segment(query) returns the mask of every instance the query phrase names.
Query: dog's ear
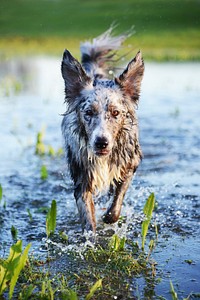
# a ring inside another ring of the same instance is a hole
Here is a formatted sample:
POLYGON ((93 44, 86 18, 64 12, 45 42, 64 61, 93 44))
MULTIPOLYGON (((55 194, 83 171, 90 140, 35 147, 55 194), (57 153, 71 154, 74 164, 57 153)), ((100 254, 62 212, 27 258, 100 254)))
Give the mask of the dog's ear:
POLYGON ((68 102, 72 99, 73 100, 80 92, 91 80, 87 75, 83 69, 80 63, 72 56, 68 50, 65 50, 63 56, 61 67, 62 76, 65 82, 65 87, 66 99, 68 102))
POLYGON ((139 99, 141 83, 143 77, 144 69, 144 63, 142 57, 141 52, 139 51, 133 60, 129 63, 127 67, 121 75, 117 78, 116 77, 116 81, 120 86, 125 94, 130 96, 136 105, 139 99))

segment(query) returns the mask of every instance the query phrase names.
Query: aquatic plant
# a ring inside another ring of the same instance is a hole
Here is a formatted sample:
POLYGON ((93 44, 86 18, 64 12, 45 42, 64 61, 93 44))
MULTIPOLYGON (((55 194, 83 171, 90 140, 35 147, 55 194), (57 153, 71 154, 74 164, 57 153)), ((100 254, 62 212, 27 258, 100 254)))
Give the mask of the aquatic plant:
POLYGON ((1 183, 0 186, 0 203, 3 197, 3 189, 1 183))
POLYGON ((45 154, 46 150, 46 149, 45 145, 43 141, 44 135, 44 128, 43 130, 37 133, 36 144, 35 150, 35 154, 41 156, 45 154))
POLYGON ((90 300, 92 298, 96 291, 102 288, 102 279, 99 279, 91 288, 89 294, 87 294, 86 299, 86 300, 90 300))
MULTIPOLYGON (((3 189, 1 183, 0 186, 0 205, 1 203, 1 202, 3 198, 3 189)), ((4 200, 3 207, 5 210, 6 206, 6 200, 4 200)))
MULTIPOLYGON (((31 285, 25 284, 19 294, 19 300, 38 299, 43 299, 52 300, 56 299, 69 300, 76 300, 80 299, 77 292, 73 289, 69 287, 68 282, 65 275, 58 274, 53 278, 50 273, 42 271, 41 268, 33 272, 32 267, 34 264, 38 264, 35 260, 31 262, 32 266, 31 265, 29 264, 24 272, 23 277, 24 275, 24 281, 28 282, 29 281, 33 282, 31 285)), ((93 297, 95 293, 102 288, 102 279, 98 279, 90 288, 88 292, 83 299, 87 300, 94 299, 93 297)))
POLYGON ((125 248, 125 244, 126 238, 124 237, 120 238, 117 234, 114 234, 111 239, 110 243, 109 244, 109 248, 114 251, 123 251, 125 248))
POLYGON ((175 292, 173 284, 171 280, 170 281, 170 292, 172 296, 172 300, 178 300, 178 297, 176 292, 175 292))
POLYGON ((56 223, 57 207, 56 200, 52 200, 51 207, 48 212, 47 214, 46 221, 46 232, 48 238, 51 234, 55 233, 54 232, 56 227, 56 223))
POLYGON ((17 237, 18 231, 16 227, 12 225, 11 229, 11 233, 13 240, 17 240, 17 237))
POLYGON ((62 242, 66 243, 68 241, 68 237, 66 233, 63 231, 59 231, 59 237, 61 238, 62 242))
POLYGON ((148 230, 149 225, 151 220, 154 207, 155 203, 155 197, 154 193, 151 193, 147 200, 145 205, 143 209, 143 212, 145 216, 145 218, 142 223, 142 250, 144 250, 144 248, 146 237, 148 230))
POLYGON ((62 155, 63 154, 63 150, 62 148, 58 148, 57 152, 53 147, 52 145, 47 145, 44 143, 45 129, 43 128, 42 130, 37 133, 35 149, 35 154, 39 156, 41 156, 48 155, 53 157, 62 155))
POLYGON ((40 176, 42 180, 46 180, 48 176, 48 172, 46 166, 44 165, 42 165, 40 171, 40 176))
MULTIPOLYGON (((170 291, 172 298, 172 300, 179 300, 177 293, 174 288, 172 281, 170 279, 170 291)), ((195 293, 191 293, 187 298, 183 298, 182 300, 188 300, 193 299, 194 296, 194 300, 196 297, 198 300, 200 295, 195 293)))
POLYGON ((20 240, 10 248, 10 254, 7 260, 3 260, 0 264, 0 295, 2 295, 5 290, 9 287, 9 299, 12 299, 15 286, 17 282, 19 275, 21 271, 24 267, 28 258, 28 252, 32 244, 28 244, 25 249, 23 253, 22 252, 22 241, 20 240))
POLYGON ((32 213, 31 215, 30 209, 27 208, 27 212, 29 217, 30 222, 32 222, 33 218, 32 213))
MULTIPOLYGON (((129 299, 131 292, 130 290, 132 283, 134 277, 140 275, 148 278, 148 279, 153 281, 154 275, 152 271, 154 262, 150 261, 144 253, 139 248, 137 243, 134 243, 130 240, 124 237, 120 237, 115 233, 107 242, 105 238, 100 238, 97 245, 93 248, 88 248, 80 254, 83 256, 81 264, 82 264, 82 270, 78 270, 75 275, 76 283, 74 287, 79 290, 83 294, 89 284, 94 283, 96 279, 102 279, 102 289, 97 291, 98 293, 94 299, 113 299, 114 294, 116 298, 125 299, 129 299), (85 263, 83 266, 83 259, 85 263)), ((78 260, 77 255, 75 260, 78 260)))

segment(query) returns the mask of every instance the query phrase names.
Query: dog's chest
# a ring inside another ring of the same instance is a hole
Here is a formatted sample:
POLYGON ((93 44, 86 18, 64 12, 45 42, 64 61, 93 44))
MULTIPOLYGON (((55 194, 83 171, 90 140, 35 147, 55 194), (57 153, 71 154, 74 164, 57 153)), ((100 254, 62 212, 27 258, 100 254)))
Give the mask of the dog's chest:
POLYGON ((121 170, 119 167, 118 169, 116 165, 110 165, 107 160, 99 159, 94 163, 94 164, 91 169, 92 188, 97 194, 107 192, 109 189, 111 184, 114 184, 114 181, 119 181, 121 176, 121 170))

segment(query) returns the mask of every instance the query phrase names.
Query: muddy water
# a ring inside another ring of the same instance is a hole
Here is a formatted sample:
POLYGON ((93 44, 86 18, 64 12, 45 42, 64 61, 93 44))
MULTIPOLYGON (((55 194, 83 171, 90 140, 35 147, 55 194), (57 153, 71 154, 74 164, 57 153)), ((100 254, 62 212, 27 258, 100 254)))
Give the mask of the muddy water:
MULTIPOLYGON (((122 213, 127 218, 126 223, 120 230, 115 226, 110 228, 140 243, 140 234, 142 210, 146 199, 151 192, 155 192, 157 204, 152 223, 157 225, 159 232, 157 246, 152 255, 157 262, 157 277, 162 279, 150 288, 143 278, 139 278, 134 284, 137 288, 137 295, 145 299, 145 291, 150 290, 151 299, 158 299, 159 295, 171 300, 169 283, 171 279, 180 297, 186 297, 192 292, 200 292, 200 162, 200 123, 199 119, 200 111, 200 64, 185 63, 181 64, 164 63, 162 64, 148 63, 143 83, 142 94, 138 112, 140 127, 140 139, 144 155, 143 161, 127 194, 122 213)), ((3 188, 3 198, 0 205, 0 255, 4 257, 13 241, 10 231, 12 225, 18 229, 18 239, 22 239, 24 244, 32 243, 32 252, 42 256, 45 251, 45 224, 46 212, 52 200, 56 199, 58 206, 57 231, 65 231, 69 238, 69 242, 73 248, 80 242, 81 231, 76 208, 72 194, 72 185, 66 170, 63 156, 51 157, 47 155, 40 157, 35 155, 36 136, 39 131, 45 131, 44 140, 45 145, 50 145, 57 151, 62 145, 62 141, 60 129, 61 115, 65 109, 63 103, 64 89, 60 73, 60 60, 52 58, 41 57, 37 58, 10 61, 0 64, 0 182, 3 188), (40 176, 41 165, 46 165, 48 172, 48 179, 42 180, 40 176)), ((98 215, 99 225, 102 229, 100 218, 104 204, 99 204, 98 215)), ((149 235, 155 236, 153 226, 149 235)))

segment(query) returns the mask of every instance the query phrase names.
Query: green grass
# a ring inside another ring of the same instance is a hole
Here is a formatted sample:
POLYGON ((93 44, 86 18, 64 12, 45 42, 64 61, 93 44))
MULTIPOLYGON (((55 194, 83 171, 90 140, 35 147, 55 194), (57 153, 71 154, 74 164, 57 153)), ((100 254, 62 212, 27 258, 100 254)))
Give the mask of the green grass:
POLYGON ((138 1, 134 0, 107 0, 93 0, 62 0, 58 1, 40 0, 13 0, 12 2, 5 0, 1 0, 0 5, 0 54, 2 58, 9 55, 23 54, 46 53, 57 55, 61 55, 64 48, 68 48, 78 55, 78 51, 79 41, 96 36, 108 28, 111 23, 115 22, 119 24, 116 33, 125 31, 134 25, 136 33, 126 42, 133 45, 133 53, 140 48, 146 59, 167 60, 171 59, 176 60, 196 60, 200 59, 200 23, 199 19, 200 11, 200 6, 198 0, 142 0, 138 1))

